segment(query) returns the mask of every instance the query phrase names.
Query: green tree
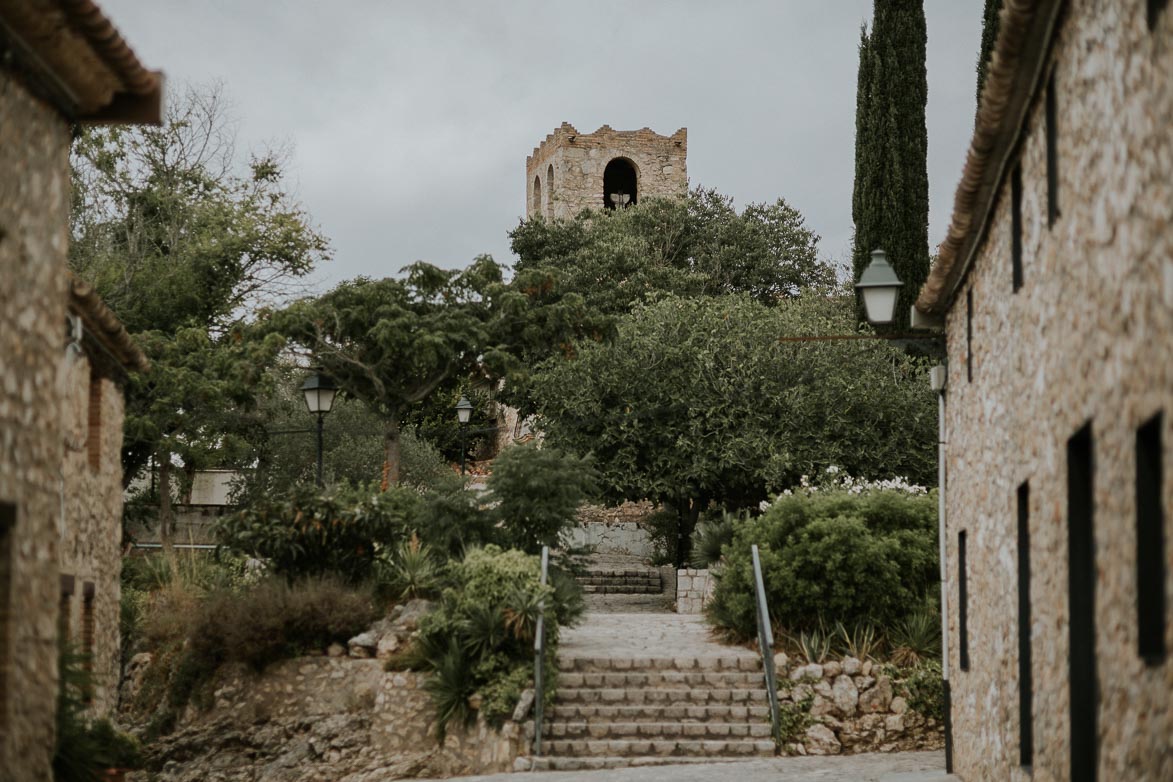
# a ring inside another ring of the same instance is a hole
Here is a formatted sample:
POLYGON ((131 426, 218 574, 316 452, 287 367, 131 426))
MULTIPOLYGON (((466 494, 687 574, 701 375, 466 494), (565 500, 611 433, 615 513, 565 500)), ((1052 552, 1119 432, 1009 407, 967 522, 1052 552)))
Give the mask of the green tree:
POLYGON ((285 335, 350 396, 367 404, 382 420, 384 452, 384 485, 397 484, 400 479, 400 431, 403 419, 413 404, 419 403, 447 383, 465 379, 487 367, 504 367, 508 357, 492 345, 493 295, 503 293, 502 269, 487 256, 482 256, 464 271, 449 271, 419 262, 407 268, 405 278, 357 279, 342 283, 323 296, 300 299, 283 309, 267 315, 263 329, 285 335))
POLYGON ((578 506, 594 491, 595 472, 590 460, 563 453, 555 448, 527 444, 506 448, 495 461, 488 483, 491 501, 496 503, 494 511, 510 545, 532 554, 539 553, 543 545, 558 547, 563 541, 563 535, 573 523, 578 506))
MULTIPOLYGON (((328 253, 326 241, 284 189, 282 159, 271 153, 251 158, 243 167, 235 156, 231 126, 218 89, 190 89, 171 104, 162 127, 114 127, 85 130, 72 149, 73 188, 70 269, 93 285, 143 348, 153 366, 148 375, 133 378, 127 387, 123 467, 124 483, 129 484, 151 459, 160 468, 159 487, 171 487, 173 466, 186 475, 204 466, 241 466, 249 461, 241 432, 249 426, 250 410, 261 367, 276 355, 277 339, 247 344, 236 321, 259 303, 283 294, 328 253)), ((171 490, 158 492, 164 546, 169 546, 171 490)))
POLYGON ((898 331, 908 328, 910 310, 929 269, 928 220, 927 135, 925 116, 927 100, 927 78, 925 64, 927 33, 922 0, 875 0, 872 29, 862 31, 857 85, 856 166, 852 208, 855 228, 853 257, 854 277, 857 281, 870 259, 871 250, 882 247, 903 284, 892 329, 898 331))
POLYGON ((983 15, 983 25, 978 60, 976 68, 977 74, 976 103, 980 109, 981 94, 985 83, 991 58, 995 47, 1000 24, 1000 13, 1004 0, 985 0, 983 15))
POLYGON ((602 488, 612 501, 650 499, 670 506, 678 512, 679 531, 687 542, 701 511, 712 502, 731 508, 753 506, 771 491, 785 488, 833 464, 870 479, 902 473, 921 483, 933 481, 935 407, 920 364, 882 341, 784 342, 785 337, 843 333, 853 328, 850 297, 810 294, 771 308, 744 296, 687 299, 675 297, 640 306, 620 322, 614 341, 583 346, 573 360, 549 360, 534 375, 540 427, 551 445, 576 453, 594 455, 602 488))

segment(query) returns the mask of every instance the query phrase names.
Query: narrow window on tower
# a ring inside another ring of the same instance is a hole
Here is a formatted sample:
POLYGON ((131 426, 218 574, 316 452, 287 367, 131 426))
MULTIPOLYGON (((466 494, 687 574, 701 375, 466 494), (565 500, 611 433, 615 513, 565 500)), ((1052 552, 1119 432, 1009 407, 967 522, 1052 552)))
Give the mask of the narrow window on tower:
POLYGON ((959 642, 958 646, 959 660, 959 666, 962 671, 969 671, 968 628, 968 597, 967 574, 967 534, 964 530, 958 533, 958 590, 959 610, 958 614, 959 632, 959 642))
POLYGON ((1158 414, 1138 429, 1136 440, 1137 569, 1137 600, 1139 655, 1148 665, 1159 665, 1165 658, 1165 583, 1166 579, 1164 525, 1162 498, 1163 461, 1162 456, 1162 415, 1158 414))
POLYGON ((1012 245, 1011 249, 1012 269, 1012 281, 1013 291, 1017 292, 1023 284, 1022 243, 1022 178, 1021 163, 1014 167, 1011 178, 1011 219, 1012 245))
POLYGON ((72 598, 75 591, 75 576, 61 574, 60 579, 59 610, 59 641, 63 644, 68 644, 72 642, 72 598))
MULTIPOLYGON (((83 663, 86 671, 91 674, 94 670, 95 638, 95 583, 86 581, 83 585, 82 620, 81 624, 82 646, 84 657, 83 663)), ((87 677, 87 683, 85 689, 85 699, 87 703, 93 700, 92 687, 90 683, 91 677, 87 677)))
POLYGON ((968 382, 973 382, 973 351, 972 347, 973 339, 973 291, 972 286, 967 289, 966 298, 966 369, 968 382))
POLYGON ((1148 27, 1150 31, 1154 30, 1159 20, 1161 14, 1167 4, 1167 0, 1147 0, 1147 19, 1148 27))
POLYGON ((1019 703, 1020 765, 1030 767, 1033 761, 1033 726, 1032 717, 1033 695, 1031 636, 1030 559, 1029 506, 1029 484, 1024 482, 1017 489, 1018 582, 1019 703))
POLYGON ((1047 192, 1048 228, 1052 227, 1060 215, 1059 206, 1059 188, 1057 164, 1057 120, 1055 80, 1053 71, 1047 85, 1045 96, 1045 117, 1047 192))
POLYGON ((1071 782, 1095 782, 1098 775, 1098 696, 1095 618, 1095 583, 1096 575, 1094 525, 1094 445, 1091 425, 1087 424, 1069 439, 1067 445, 1068 517, 1068 552, 1069 708, 1071 782))
POLYGON ((89 385, 88 404, 87 441, 86 441, 88 460, 90 468, 96 471, 101 468, 102 442, 102 378, 95 370, 91 369, 89 385))
POLYGON ((13 563, 12 529, 16 522, 16 507, 8 503, 0 503, 0 729, 7 729, 8 702, 9 658, 10 638, 12 634, 10 630, 11 574, 13 563))

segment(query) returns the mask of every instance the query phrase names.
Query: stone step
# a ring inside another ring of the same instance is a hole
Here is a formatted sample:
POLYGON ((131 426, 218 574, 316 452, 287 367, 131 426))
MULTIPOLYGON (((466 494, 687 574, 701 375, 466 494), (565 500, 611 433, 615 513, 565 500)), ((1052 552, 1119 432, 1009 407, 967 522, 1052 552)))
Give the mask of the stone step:
POLYGON ((694 671, 761 671, 761 660, 759 656, 751 654, 737 655, 666 657, 580 657, 559 655, 558 664, 560 671, 585 673, 589 672, 694 671))
POLYGON ((660 585, 640 585, 620 584, 604 585, 586 584, 582 586, 584 594, 662 594, 662 589, 660 585))
POLYGON ((648 671, 600 672, 561 672, 558 677, 558 688, 631 688, 648 687, 661 689, 710 688, 756 688, 764 686, 764 677, 760 671, 723 670, 708 671, 653 670, 648 671))
POLYGON ((564 704, 554 706, 549 713, 549 720, 568 722, 675 722, 737 722, 769 720, 769 705, 692 705, 670 704, 611 705, 564 704))
POLYGON ((524 758, 525 770, 542 771, 559 771, 598 770, 631 767, 695 764, 700 763, 720 763, 733 766, 746 758, 726 757, 647 756, 643 757, 557 757, 545 755, 539 757, 524 758))
POLYGON ((544 736, 554 739, 580 738, 594 740, 627 739, 631 738, 699 740, 756 739, 771 739, 771 727, 770 722, 750 723, 712 722, 575 722, 555 721, 544 726, 544 736))
POLYGON ((589 573, 576 579, 582 584, 623 584, 625 583, 659 585, 661 581, 660 575, 655 572, 649 574, 636 576, 616 576, 601 574, 593 574, 589 573))
POLYGON ((756 689, 742 688, 735 689, 725 688, 666 689, 658 688, 569 688, 558 687, 556 702, 560 705, 579 704, 598 704, 635 705, 649 703, 731 704, 768 702, 765 688, 756 689))
POLYGON ((586 568, 583 575, 587 577, 596 577, 619 578, 633 577, 660 578, 660 570, 653 568, 645 567, 623 568, 617 568, 592 566, 586 568))
POLYGON ((774 756, 775 746, 772 740, 733 739, 729 740, 645 740, 641 739, 627 740, 614 739, 600 740, 568 739, 556 739, 543 742, 543 750, 551 756, 568 757, 703 757, 774 756))

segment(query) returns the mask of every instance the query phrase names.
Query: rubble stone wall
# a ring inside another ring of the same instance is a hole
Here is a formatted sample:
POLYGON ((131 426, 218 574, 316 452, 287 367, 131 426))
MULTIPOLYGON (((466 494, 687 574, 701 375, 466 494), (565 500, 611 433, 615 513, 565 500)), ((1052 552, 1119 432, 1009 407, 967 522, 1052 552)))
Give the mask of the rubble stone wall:
POLYGON ((8 71, 0 71, 0 316, 0 500, 13 522, 0 532, 0 676, 4 677, 0 707, 0 766, 13 782, 51 779, 57 673, 58 529, 61 519, 62 432, 58 378, 67 300, 66 262, 70 187, 68 173, 69 129, 53 109, 33 97, 8 71))
POLYGON ((565 121, 536 148, 526 161, 526 215, 540 214, 557 219, 572 218, 582 210, 604 208, 603 176, 606 165, 616 158, 624 158, 634 164, 637 177, 637 200, 652 197, 681 197, 687 192, 688 184, 686 165, 687 147, 687 130, 683 127, 670 136, 662 136, 647 128, 634 131, 616 131, 606 124, 591 134, 581 133, 565 121), (540 193, 540 198, 535 199, 535 179, 540 193))
POLYGON ((594 546, 596 554, 629 556, 645 559, 653 557, 655 553, 651 539, 641 523, 646 516, 653 512, 653 506, 647 502, 634 503, 628 502, 616 507, 605 507, 592 505, 584 506, 578 512, 576 525, 569 530, 571 546, 594 546))
MULTIPOLYGON (((1136 428, 1163 410, 1165 563, 1173 563, 1173 265, 1173 9, 1165 9, 1153 31, 1146 26, 1145 4, 1118 0, 1072 0, 1054 47, 1059 218, 1048 227, 1045 105, 1041 94, 1028 118, 1021 153, 1023 287, 1012 290, 1010 182, 1006 180, 982 248, 947 317, 949 372, 946 405, 948 608, 956 771, 963 780, 1065 780, 1070 779, 1067 440, 1090 421, 1094 443, 1095 650, 1098 696, 1099 780, 1173 779, 1173 663, 1146 664, 1137 653, 1136 428), (1019 767, 1019 714, 1016 489, 1029 481, 1031 628, 1034 750, 1033 771, 1019 767), (958 533, 967 532, 969 671, 959 670, 958 533), (967 294, 972 296, 972 382, 967 377, 967 294)), ((1166 573, 1166 647, 1173 649, 1173 584, 1166 573)))

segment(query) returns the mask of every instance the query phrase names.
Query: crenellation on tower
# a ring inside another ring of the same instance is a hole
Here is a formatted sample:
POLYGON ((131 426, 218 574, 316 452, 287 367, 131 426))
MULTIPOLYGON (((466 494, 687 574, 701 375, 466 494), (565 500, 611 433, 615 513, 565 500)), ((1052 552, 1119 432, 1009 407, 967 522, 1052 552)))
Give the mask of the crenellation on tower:
POLYGON ((688 186, 686 162, 687 148, 687 128, 680 128, 670 136, 659 135, 647 127, 632 131, 618 131, 605 124, 592 133, 582 134, 569 122, 563 122, 536 147, 526 161, 526 216, 541 215, 548 219, 570 218, 585 208, 614 208, 615 195, 624 203, 633 204, 646 197, 680 197, 686 194, 688 186))

